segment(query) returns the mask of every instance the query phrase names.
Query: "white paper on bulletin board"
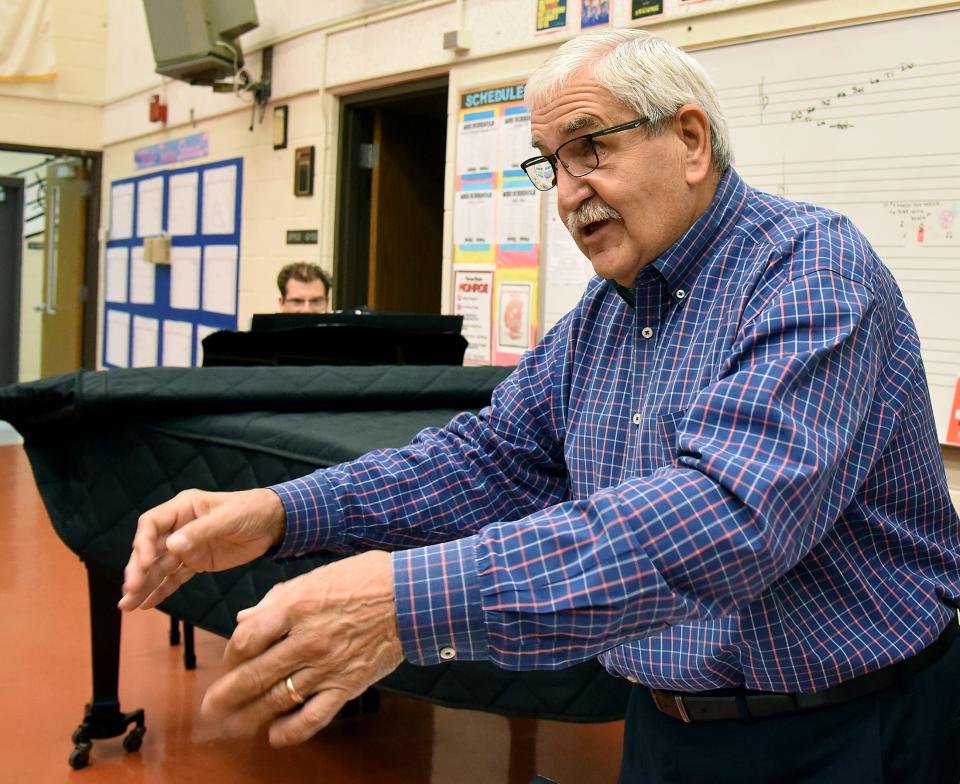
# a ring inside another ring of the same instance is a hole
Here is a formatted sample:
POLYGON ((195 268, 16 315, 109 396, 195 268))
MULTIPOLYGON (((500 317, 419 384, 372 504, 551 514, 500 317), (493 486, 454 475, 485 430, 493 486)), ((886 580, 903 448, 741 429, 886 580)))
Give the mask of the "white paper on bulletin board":
POLYGON ((134 183, 115 184, 111 189, 110 239, 129 239, 133 233, 134 183))
POLYGON ((156 265, 144 260, 143 246, 131 248, 130 279, 130 302, 138 304, 153 304, 155 300, 156 265))
POLYGON ((111 247, 106 250, 105 281, 105 300, 108 302, 123 303, 127 302, 128 272, 128 249, 124 247, 111 247))
POLYGON ((153 367, 158 365, 159 335, 159 319, 140 316, 133 316, 132 358, 131 367, 153 367))
POLYGON ((233 166, 223 166, 204 170, 203 175, 202 229, 203 235, 233 234, 235 230, 235 214, 237 175, 237 168, 233 166))
POLYGON ((170 282, 170 307, 178 309, 190 309, 195 310, 200 307, 200 264, 201 250, 199 246, 173 246, 170 250, 171 269, 170 282))
POLYGON ((130 326, 130 313, 108 309, 105 316, 106 337, 105 359, 108 364, 118 367, 129 367, 130 326))
POLYGON ((202 308, 207 311, 231 315, 236 314, 236 296, 238 264, 238 248, 234 245, 208 245, 204 248, 203 257, 202 288, 202 308))
POLYGON ((162 224, 164 189, 164 179, 161 175, 142 180, 137 183, 137 237, 144 237, 159 235, 162 230, 162 224))
POLYGON ((497 161, 497 122, 492 109, 477 112, 478 120, 465 119, 459 130, 457 154, 457 174, 476 174, 495 171, 497 161))
POLYGON ((531 129, 529 112, 521 114, 509 114, 500 118, 499 151, 499 168, 503 170, 519 170, 523 161, 540 153, 531 144, 531 129))
POLYGON ((173 175, 169 179, 168 214, 168 233, 172 236, 191 236, 196 234, 199 178, 197 171, 173 175))
POLYGON ((523 244, 532 245, 538 244, 540 240, 540 191, 532 187, 526 188, 518 188, 496 191, 497 243, 501 245, 523 244))
POLYGON ((454 216, 454 244, 459 245, 488 245, 494 243, 495 219, 495 205, 494 190, 471 190, 456 193, 456 202, 454 216))
POLYGON ((193 324, 189 322, 170 320, 163 320, 163 342, 162 365, 166 367, 174 366, 181 367, 190 367, 192 358, 193 324))

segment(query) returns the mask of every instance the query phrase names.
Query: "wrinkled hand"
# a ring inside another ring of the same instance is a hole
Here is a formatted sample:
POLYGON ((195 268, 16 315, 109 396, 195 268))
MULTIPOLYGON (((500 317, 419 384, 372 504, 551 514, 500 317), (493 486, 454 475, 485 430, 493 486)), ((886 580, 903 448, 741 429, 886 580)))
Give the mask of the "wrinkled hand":
POLYGON ((238 625, 225 651, 225 661, 232 670, 209 687, 200 709, 203 716, 229 736, 246 735, 269 723, 269 743, 277 748, 303 742, 328 724, 346 701, 360 695, 368 687, 394 670, 404 660, 397 630, 391 559, 387 552, 371 551, 336 562, 274 587, 259 604, 238 613, 238 625), (299 709, 284 683, 288 675, 305 702, 299 709))
POLYGON ((131 556, 125 568, 123 594, 118 606, 123 611, 154 607, 170 595, 195 574, 206 571, 220 571, 246 563, 261 555, 283 538, 285 531, 285 513, 280 498, 268 488, 228 493, 216 493, 190 489, 144 513, 139 519, 131 556))

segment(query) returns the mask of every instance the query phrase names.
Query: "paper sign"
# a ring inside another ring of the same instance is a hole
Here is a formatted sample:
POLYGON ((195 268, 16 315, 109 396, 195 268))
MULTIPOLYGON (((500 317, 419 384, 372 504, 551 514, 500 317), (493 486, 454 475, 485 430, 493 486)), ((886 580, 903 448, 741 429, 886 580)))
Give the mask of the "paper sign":
POLYGON ((948 421, 947 428, 946 443, 960 445, 960 379, 958 379, 953 401, 952 407, 948 421))
POLYGON ((238 250, 236 245, 209 245, 204 249, 203 260, 202 287, 202 308, 207 311, 231 315, 236 313, 238 250))
POLYGON ((462 336, 469 342, 464 357, 464 365, 480 364, 490 364, 491 337, 491 316, 493 293, 493 270, 468 270, 454 269, 454 314, 463 316, 462 336))
POLYGON ((192 363, 192 357, 193 325, 189 322, 167 320, 163 321, 163 341, 162 366, 170 366, 189 367, 192 363))

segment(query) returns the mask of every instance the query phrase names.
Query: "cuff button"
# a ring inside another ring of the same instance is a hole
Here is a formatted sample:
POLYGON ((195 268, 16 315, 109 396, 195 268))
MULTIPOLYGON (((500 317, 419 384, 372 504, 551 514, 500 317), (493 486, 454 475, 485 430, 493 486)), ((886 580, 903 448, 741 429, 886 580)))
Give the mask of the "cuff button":
POLYGON ((449 646, 445 646, 440 649, 439 654, 441 659, 447 661, 456 658, 456 651, 454 647, 449 646))

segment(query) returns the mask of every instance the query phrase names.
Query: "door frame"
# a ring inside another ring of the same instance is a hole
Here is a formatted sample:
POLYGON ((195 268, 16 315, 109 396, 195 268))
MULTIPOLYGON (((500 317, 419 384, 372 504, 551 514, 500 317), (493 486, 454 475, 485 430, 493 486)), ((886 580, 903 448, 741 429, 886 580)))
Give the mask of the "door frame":
MULTIPOLYGON (((4 339, 0 340, 0 351, 9 348, 9 352, 0 365, 0 383, 15 383, 19 380, 20 366, 20 322, 23 249, 23 235, 25 188, 24 178, 0 176, 0 187, 4 192, 6 202, 6 194, 12 194, 14 198, 14 212, 19 231, 13 244, 13 252, 11 268, 12 278, 8 281, 2 281, 3 285, 10 284, 10 289, 8 302, 11 306, 12 318, 9 324, 10 330, 9 341, 4 339), (10 375, 6 378, 8 362, 10 375)), ((3 338, 8 325, 4 322, 0 327, 0 338, 3 338)))
POLYGON ((363 92, 340 96, 339 136, 337 158, 337 191, 335 218, 333 268, 335 305, 339 308, 360 304, 360 294, 366 305, 368 301, 368 283, 370 212, 370 170, 360 166, 360 148, 363 143, 364 125, 360 112, 395 101, 443 91, 449 93, 449 72, 438 75, 401 83, 363 92))
POLYGON ((0 142, 0 150, 7 151, 72 157, 91 162, 89 171, 91 191, 88 199, 85 225, 86 233, 84 260, 84 284, 86 295, 83 312, 82 367, 88 369, 96 369, 97 346, 99 281, 100 223, 102 183, 102 151, 68 148, 20 145, 0 142))

